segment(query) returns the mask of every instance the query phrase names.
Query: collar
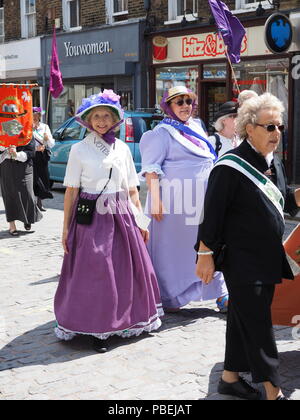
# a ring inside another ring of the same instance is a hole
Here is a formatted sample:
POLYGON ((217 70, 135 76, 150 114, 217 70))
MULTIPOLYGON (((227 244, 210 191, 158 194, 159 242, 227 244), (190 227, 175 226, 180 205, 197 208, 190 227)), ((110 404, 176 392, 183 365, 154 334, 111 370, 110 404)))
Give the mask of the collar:
POLYGON ((248 138, 247 141, 248 143, 254 151, 264 158, 268 166, 269 167, 270 167, 273 161, 274 157, 274 153, 272 152, 267 155, 268 156, 263 156, 252 144, 249 140, 248 138))

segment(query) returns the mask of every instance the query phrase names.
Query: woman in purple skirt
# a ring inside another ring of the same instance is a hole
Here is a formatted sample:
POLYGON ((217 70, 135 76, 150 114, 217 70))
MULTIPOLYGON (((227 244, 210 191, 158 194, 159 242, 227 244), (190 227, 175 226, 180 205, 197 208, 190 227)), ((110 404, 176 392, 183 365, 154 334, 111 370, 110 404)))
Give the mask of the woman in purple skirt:
POLYGON ((64 210, 63 245, 65 253, 59 284, 55 297, 56 333, 57 337, 63 340, 71 340, 76 334, 92 335, 96 351, 103 352, 107 351, 107 347, 103 341, 114 334, 122 337, 139 336, 143 331, 150 332, 159 328, 161 324, 159 317, 163 314, 157 282, 153 267, 145 245, 148 238, 147 221, 143 214, 137 189, 138 180, 130 151, 126 144, 115 138, 115 130, 122 121, 123 115, 118 96, 111 89, 85 99, 77 112, 76 120, 91 131, 86 138, 72 147, 69 158, 64 183, 66 187, 64 210), (79 197, 97 201, 91 224, 79 224, 76 214, 79 197))

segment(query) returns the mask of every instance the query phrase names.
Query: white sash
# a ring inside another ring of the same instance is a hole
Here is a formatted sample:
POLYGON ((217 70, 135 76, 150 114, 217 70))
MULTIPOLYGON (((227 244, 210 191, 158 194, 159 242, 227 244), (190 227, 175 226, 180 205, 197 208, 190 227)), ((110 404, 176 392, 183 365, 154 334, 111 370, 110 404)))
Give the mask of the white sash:
POLYGON ((276 208, 280 214, 284 221, 284 215, 283 211, 284 205, 284 199, 280 191, 273 182, 260 172, 253 166, 245 160, 234 154, 225 154, 216 162, 215 166, 226 165, 237 170, 246 176, 263 192, 276 208))
MULTIPOLYGON (((202 142, 204 148, 199 147, 197 146, 182 135, 180 133, 177 129, 168 124, 162 123, 155 128, 157 129, 161 127, 162 127, 168 131, 173 138, 177 141, 183 146, 194 153, 195 154, 199 156, 205 157, 213 159, 215 158, 210 152, 208 148, 204 142, 202 142)), ((190 124, 190 127, 195 131, 199 131, 199 127, 195 128, 195 124, 190 124)), ((205 135, 204 131, 200 134, 205 136, 205 135)))

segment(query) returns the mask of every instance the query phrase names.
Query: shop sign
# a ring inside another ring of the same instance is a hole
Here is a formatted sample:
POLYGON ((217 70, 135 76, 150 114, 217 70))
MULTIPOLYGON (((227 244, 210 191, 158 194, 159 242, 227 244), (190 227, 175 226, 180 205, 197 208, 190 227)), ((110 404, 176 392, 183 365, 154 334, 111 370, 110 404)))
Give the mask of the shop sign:
MULTIPOLYGON (((218 33, 212 34, 212 33, 203 37, 201 36, 194 36, 184 37, 182 41, 182 58, 196 58, 201 57, 205 58, 212 57, 224 56, 225 52, 225 48, 223 40, 219 38, 218 33)), ((243 40, 241 49, 241 53, 244 53, 247 49, 247 37, 245 36, 243 40)))
POLYGON ((283 53, 289 50, 292 43, 293 35, 293 28, 291 23, 287 16, 281 13, 275 13, 268 18, 265 25, 265 42, 270 51, 274 53, 283 53))
POLYGON ((81 44, 76 45, 72 45, 72 42, 64 42, 65 52, 65 56, 68 57, 87 55, 89 55, 109 53, 113 51, 110 46, 110 45, 109 41, 105 41, 103 42, 97 42, 81 44))

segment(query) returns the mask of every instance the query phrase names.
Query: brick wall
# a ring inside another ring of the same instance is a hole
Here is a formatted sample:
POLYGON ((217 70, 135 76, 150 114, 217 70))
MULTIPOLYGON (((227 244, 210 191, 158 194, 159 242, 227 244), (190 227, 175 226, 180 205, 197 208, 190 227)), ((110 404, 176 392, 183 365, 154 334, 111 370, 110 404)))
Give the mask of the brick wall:
MULTIPOLYGON (((36 22, 38 36, 52 32, 53 22, 55 18, 59 18, 61 23, 60 29, 63 30, 62 7, 62 0, 36 0, 36 9, 37 13, 36 22)), ((106 24, 106 19, 105 0, 81 0, 80 17, 80 23, 83 28, 99 26, 106 24)), ((20 0, 4 0, 5 32, 5 41, 17 40, 21 38, 20 0)), ((168 0, 151 0, 151 8, 148 15, 149 22, 152 28, 165 28, 164 22, 168 20, 168 0)), ((128 19, 143 17, 147 14, 144 8, 144 0, 128 0, 128 19)), ((207 21, 211 14, 207 0, 198 0, 198 13, 207 21)), ((300 0, 281 0, 281 10, 290 9, 300 7, 300 0)), ((231 10, 235 8, 235 0, 225 0, 231 10)))

